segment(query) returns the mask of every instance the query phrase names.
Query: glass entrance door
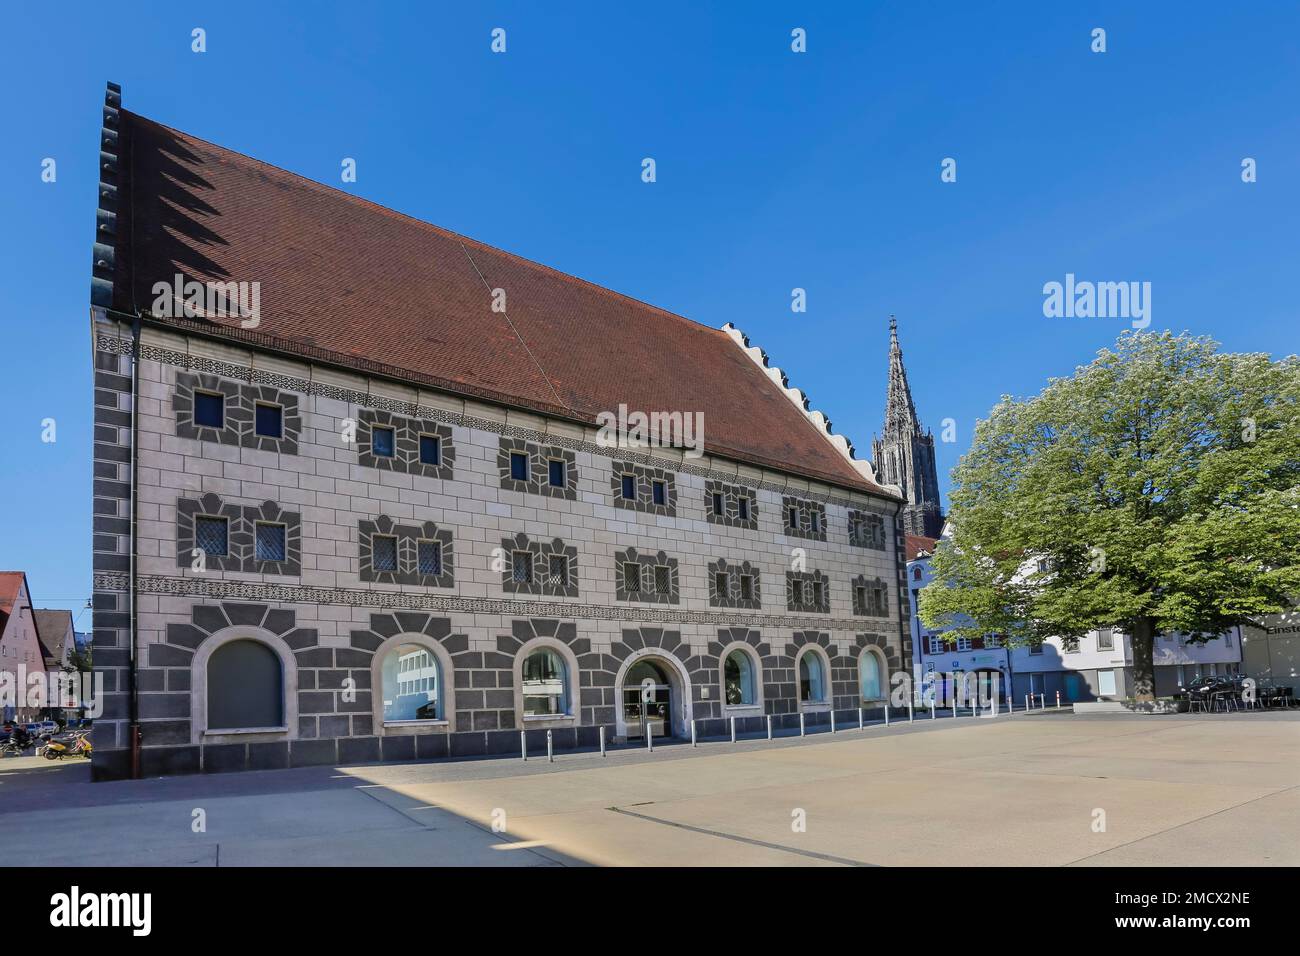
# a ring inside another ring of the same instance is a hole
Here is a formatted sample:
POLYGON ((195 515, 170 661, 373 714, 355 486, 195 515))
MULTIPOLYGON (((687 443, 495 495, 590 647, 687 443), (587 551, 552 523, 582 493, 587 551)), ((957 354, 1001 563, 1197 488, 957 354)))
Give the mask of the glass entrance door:
POLYGON ((623 709, 628 738, 644 739, 647 732, 656 738, 671 734, 671 686, 664 684, 639 686, 625 686, 623 693, 623 709))

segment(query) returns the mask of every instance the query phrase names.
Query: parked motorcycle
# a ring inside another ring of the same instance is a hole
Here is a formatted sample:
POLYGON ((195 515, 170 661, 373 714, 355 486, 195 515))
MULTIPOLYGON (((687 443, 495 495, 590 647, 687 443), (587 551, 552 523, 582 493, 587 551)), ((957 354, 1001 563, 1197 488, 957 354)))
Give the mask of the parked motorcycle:
POLYGON ((43 750, 43 756, 50 760, 62 759, 66 756, 74 756, 78 755, 90 758, 93 750, 88 731, 73 733, 70 737, 55 738, 50 740, 43 750))

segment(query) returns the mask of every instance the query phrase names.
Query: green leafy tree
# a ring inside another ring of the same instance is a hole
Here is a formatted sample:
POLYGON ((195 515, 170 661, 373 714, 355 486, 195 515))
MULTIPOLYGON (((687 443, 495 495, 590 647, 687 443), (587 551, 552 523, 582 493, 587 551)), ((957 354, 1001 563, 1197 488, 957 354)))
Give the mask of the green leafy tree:
POLYGON ((948 638, 1002 633, 1012 645, 1036 644, 1053 635, 1069 641, 1099 627, 1119 627, 1133 643, 1135 699, 1154 700, 1153 645, 1157 634, 1178 631, 1199 643, 1258 616, 1283 611, 1300 591, 1300 360, 1293 356, 1274 362, 1265 354, 1225 354, 1207 337, 1126 331, 1115 345, 1069 377, 1052 380, 1041 394, 1023 401, 1005 396, 976 430, 973 445, 954 471, 951 514, 952 538, 940 544, 932 561, 935 583, 921 592, 919 615, 928 628, 949 628, 948 638))

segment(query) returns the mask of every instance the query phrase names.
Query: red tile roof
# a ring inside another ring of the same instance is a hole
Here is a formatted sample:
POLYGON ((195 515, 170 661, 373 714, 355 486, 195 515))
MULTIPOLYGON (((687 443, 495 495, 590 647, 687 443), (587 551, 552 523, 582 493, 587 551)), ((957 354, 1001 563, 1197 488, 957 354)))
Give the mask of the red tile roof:
POLYGON ((915 560, 923 551, 927 554, 933 554, 939 539, 918 535, 906 534, 905 539, 906 560, 910 561, 915 560))
POLYGON ((176 272, 201 281, 260 281, 260 325, 252 332, 239 329, 237 319, 188 320, 173 323, 470 396, 587 423, 602 411, 703 411, 705 447, 711 454, 880 494, 728 334, 179 132, 123 110, 118 208, 113 308, 131 315, 151 308, 154 282, 171 282, 176 272), (490 309, 493 288, 507 291, 505 315, 490 309))
POLYGON ((25 577, 24 572, 0 572, 0 633, 2 633, 22 587, 25 577))

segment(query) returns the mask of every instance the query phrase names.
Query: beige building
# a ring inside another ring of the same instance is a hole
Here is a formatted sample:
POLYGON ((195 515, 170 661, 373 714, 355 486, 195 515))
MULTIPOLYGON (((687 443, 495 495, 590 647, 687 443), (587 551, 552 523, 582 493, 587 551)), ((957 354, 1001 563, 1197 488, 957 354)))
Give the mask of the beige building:
POLYGON ((28 695, 29 679, 32 675, 45 675, 44 655, 26 575, 19 571, 0 572, 0 719, 27 721, 34 720, 41 716, 42 707, 34 705, 28 695))
POLYGON ((882 708, 891 676, 910 667, 899 490, 877 483, 872 468, 736 328, 712 329, 129 114, 111 86, 105 109, 104 172, 92 294, 96 389, 94 660, 108 691, 94 744, 97 777, 503 753, 573 747, 659 735, 720 734, 735 717, 742 733, 855 718, 859 708, 882 708))

